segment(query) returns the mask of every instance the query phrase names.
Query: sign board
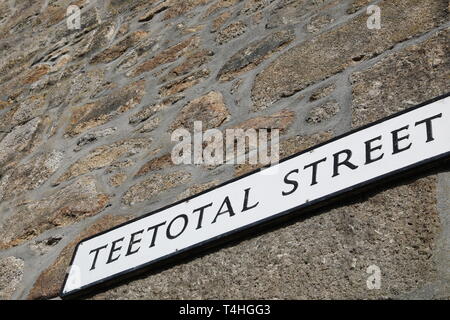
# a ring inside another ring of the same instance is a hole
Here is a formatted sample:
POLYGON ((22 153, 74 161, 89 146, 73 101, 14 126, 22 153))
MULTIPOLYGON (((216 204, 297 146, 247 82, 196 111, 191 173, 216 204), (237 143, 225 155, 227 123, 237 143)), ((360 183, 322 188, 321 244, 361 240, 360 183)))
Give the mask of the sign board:
POLYGON ((189 255, 194 249, 199 250, 225 241, 236 235, 281 219, 301 214, 303 210, 378 182, 410 172, 416 168, 450 159, 450 96, 446 95, 341 136, 292 156, 271 167, 248 174, 184 200, 81 241, 76 248, 69 273, 66 277, 61 293, 62 297, 72 296, 101 285, 156 266, 171 259, 189 255))

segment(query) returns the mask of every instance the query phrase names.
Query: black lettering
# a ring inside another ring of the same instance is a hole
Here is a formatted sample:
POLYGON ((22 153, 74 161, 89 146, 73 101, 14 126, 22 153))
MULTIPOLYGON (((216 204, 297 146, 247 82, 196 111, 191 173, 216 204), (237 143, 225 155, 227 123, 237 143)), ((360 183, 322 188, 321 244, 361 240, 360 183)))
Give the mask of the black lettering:
POLYGON ((250 210, 258 206, 259 202, 258 202, 252 206, 249 207, 248 203, 249 201, 249 195, 251 188, 249 188, 245 190, 244 203, 242 211, 243 212, 250 210))
POLYGON ((127 256, 137 253, 140 249, 140 247, 136 249, 133 252, 133 246, 136 244, 140 243, 143 240, 141 239, 135 239, 136 236, 143 233, 144 231, 144 229, 137 232, 131 234, 131 236, 128 248, 126 255, 127 256))
POLYGON ((89 255, 93 253, 94 251, 95 253, 92 265, 90 270, 94 270, 96 265, 97 260, 99 253, 102 249, 106 249, 107 247, 107 245, 100 247, 96 249, 90 251, 89 255))
POLYGON ((399 146, 399 142, 404 140, 408 140, 409 138, 409 134, 401 137, 399 137, 399 132, 406 130, 409 128, 409 125, 393 131, 392 130, 393 146, 393 152, 392 154, 394 155, 407 150, 412 146, 412 143, 411 142, 408 146, 401 148, 399 146))
POLYGON ((198 230, 202 228, 202 225, 204 210, 207 208, 212 206, 214 204, 212 203, 209 204, 204 206, 200 208, 194 210, 193 213, 198 212, 199 212, 199 217, 197 226, 196 230, 198 230))
POLYGON ((164 223, 161 223, 152 227, 150 227, 146 230, 149 231, 154 229, 154 231, 152 239, 151 245, 149 246, 150 248, 155 246, 155 242, 157 234, 158 228, 166 224, 166 222, 162 222, 164 223))
POLYGON ((228 213, 229 213, 230 217, 234 216, 235 214, 232 207, 228 195, 224 200, 224 201, 221 206, 215 218, 212 223, 212 224, 216 223, 218 217, 223 214, 228 213), (226 211, 222 211, 222 210, 225 204, 227 206, 227 210, 226 211))
POLYGON ((295 192, 298 188, 298 182, 294 180, 290 180, 289 177, 291 174, 296 173, 298 174, 300 170, 296 169, 287 174, 284 179, 284 182, 287 184, 293 185, 293 186, 292 190, 287 192, 283 191, 282 194, 283 196, 287 196, 295 192))
POLYGON ((439 114, 434 116, 423 120, 415 123, 415 126, 417 126, 425 123, 426 124, 427 136, 427 143, 430 142, 434 141, 433 133, 432 120, 434 120, 442 117, 442 113, 439 114))
POLYGON ((358 167, 349 161, 352 156, 352 151, 347 149, 345 149, 333 155, 334 159, 333 172, 333 176, 331 177, 335 177, 340 175, 339 171, 339 167, 343 165, 344 165, 353 170, 357 169, 358 167), (345 154, 346 155, 346 159, 342 161, 338 161, 341 154, 345 154))
POLYGON ((372 144, 373 142, 381 140, 383 138, 380 136, 377 137, 372 139, 365 142, 366 157, 366 161, 365 165, 381 160, 384 156, 384 153, 383 153, 379 156, 376 158, 372 158, 372 153, 377 150, 381 150, 382 149, 382 145, 381 144, 377 146, 373 147, 372 144))
POLYGON ((112 242, 112 244, 109 256, 106 264, 109 264, 113 262, 118 260, 120 257, 120 253, 117 257, 113 258, 113 254, 116 252, 121 250, 122 249, 121 245, 120 247, 116 247, 116 244, 123 241, 124 239, 124 237, 121 238, 112 242))
POLYGON ((312 186, 318 183, 317 180, 317 172, 318 164, 319 164, 326 161, 328 159, 326 158, 319 160, 304 167, 304 169, 308 169, 308 168, 312 167, 312 181, 311 186, 312 186))
POLYGON ((170 223, 166 231, 166 235, 168 239, 172 240, 180 236, 185 230, 188 224, 188 217, 184 214, 183 214, 174 218, 170 223), (172 225, 177 219, 182 218, 184 221, 184 225, 181 231, 176 235, 172 235, 170 232, 172 225))

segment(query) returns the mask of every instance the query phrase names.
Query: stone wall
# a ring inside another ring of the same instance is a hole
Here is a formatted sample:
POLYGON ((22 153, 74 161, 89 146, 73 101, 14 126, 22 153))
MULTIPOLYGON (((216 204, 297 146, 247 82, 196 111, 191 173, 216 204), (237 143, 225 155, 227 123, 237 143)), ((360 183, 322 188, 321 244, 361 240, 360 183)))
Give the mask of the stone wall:
MULTIPOLYGON (((250 165, 223 166, 175 165, 171 162, 171 132, 180 126, 191 127, 194 120, 202 120, 205 129, 243 127, 280 129, 282 158, 360 126, 450 91, 449 4, 446 0, 103 0, 17 0, 0 2, 0 299, 44 299, 57 297, 76 242, 81 239, 245 173, 255 168, 250 165), (70 3, 81 7, 81 30, 68 30, 65 15, 70 3), (381 29, 367 29, 367 5, 376 3, 381 9, 381 29)), ((249 299, 450 298, 450 166, 446 165, 431 172, 384 186, 278 228, 217 249, 92 296, 96 299, 249 299), (381 268, 381 289, 368 290, 366 269, 371 265, 381 268)))

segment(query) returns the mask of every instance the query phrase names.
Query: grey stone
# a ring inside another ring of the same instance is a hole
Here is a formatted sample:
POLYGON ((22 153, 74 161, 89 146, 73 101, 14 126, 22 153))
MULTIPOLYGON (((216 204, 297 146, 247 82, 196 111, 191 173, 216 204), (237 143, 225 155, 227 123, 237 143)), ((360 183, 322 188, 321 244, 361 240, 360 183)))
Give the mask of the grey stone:
POLYGON ((11 256, 10 257, 0 258, 0 300, 8 300, 12 298, 17 289, 20 285, 23 277, 24 265, 24 260, 11 256))

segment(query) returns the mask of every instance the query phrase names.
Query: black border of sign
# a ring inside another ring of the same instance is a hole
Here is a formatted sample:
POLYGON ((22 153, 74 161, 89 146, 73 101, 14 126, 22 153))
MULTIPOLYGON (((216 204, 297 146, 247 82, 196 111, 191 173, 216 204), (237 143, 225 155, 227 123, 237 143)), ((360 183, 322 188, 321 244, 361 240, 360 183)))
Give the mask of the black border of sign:
MULTIPOLYGON (((147 271, 170 260, 170 262, 175 261, 177 257, 185 257, 187 252, 190 253, 194 251, 199 252, 206 250, 208 248, 215 247, 232 239, 232 237, 254 228, 268 226, 270 222, 277 220, 303 208, 317 208, 319 203, 327 204, 327 200, 335 199, 360 190, 367 186, 372 185, 382 180, 389 179, 389 181, 410 171, 415 168, 427 165, 435 165, 450 158, 450 151, 438 156, 426 159, 408 166, 385 174, 372 179, 325 196, 315 200, 274 215, 259 221, 220 235, 194 245, 127 270, 123 271, 111 276, 89 284, 78 289, 65 294, 63 292, 68 276, 67 272, 59 296, 64 299, 71 298, 75 298, 87 294, 97 287, 104 287, 110 284, 129 278, 147 271)), ((355 133, 366 129, 407 113, 430 104, 446 98, 450 96, 450 92, 447 93, 397 113, 355 129, 317 145, 292 155, 279 161, 281 163, 355 133)), ((258 169, 225 182, 219 185, 159 209, 141 216, 99 233, 84 239, 77 244, 71 259, 70 266, 73 262, 80 245, 84 242, 149 216, 160 212, 184 202, 221 187, 259 172, 267 167, 258 169)))

